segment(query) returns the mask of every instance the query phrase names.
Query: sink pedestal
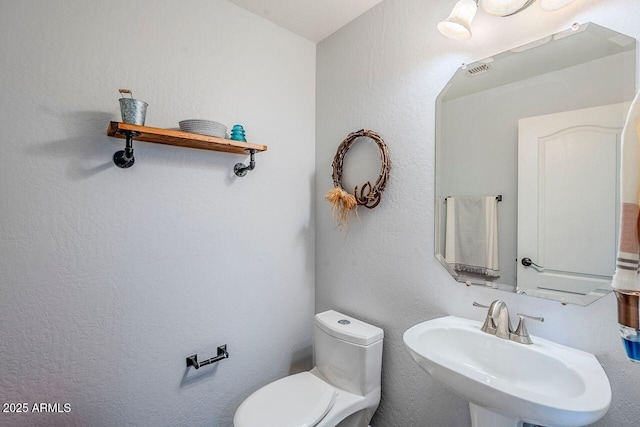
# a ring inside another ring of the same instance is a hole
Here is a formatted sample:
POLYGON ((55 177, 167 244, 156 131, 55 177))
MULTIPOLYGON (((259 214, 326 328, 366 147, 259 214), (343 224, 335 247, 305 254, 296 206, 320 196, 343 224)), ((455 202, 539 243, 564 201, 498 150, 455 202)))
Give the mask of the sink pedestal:
POLYGON ((523 427, 523 422, 517 419, 510 418, 494 412, 470 402, 469 404, 471 417, 472 427, 523 427))

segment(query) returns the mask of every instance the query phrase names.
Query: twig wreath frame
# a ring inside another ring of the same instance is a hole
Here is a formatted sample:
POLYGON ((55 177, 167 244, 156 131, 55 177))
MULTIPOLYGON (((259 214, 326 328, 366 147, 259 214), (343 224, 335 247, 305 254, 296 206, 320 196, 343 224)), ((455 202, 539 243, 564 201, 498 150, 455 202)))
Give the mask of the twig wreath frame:
POLYGON ((380 203, 382 194, 390 177, 391 162, 387 146, 379 134, 370 130, 362 129, 358 131, 350 133, 341 143, 338 148, 332 164, 333 171, 332 176, 335 189, 328 192, 325 198, 332 204, 335 218, 339 226, 346 226, 349 212, 360 205, 373 210, 380 203), (343 164, 345 156, 351 147, 358 139, 363 137, 369 138, 374 141, 377 145, 380 151, 380 156, 381 166, 380 173, 374 185, 367 181, 358 191, 358 186, 355 187, 353 195, 346 192, 342 184, 343 164))

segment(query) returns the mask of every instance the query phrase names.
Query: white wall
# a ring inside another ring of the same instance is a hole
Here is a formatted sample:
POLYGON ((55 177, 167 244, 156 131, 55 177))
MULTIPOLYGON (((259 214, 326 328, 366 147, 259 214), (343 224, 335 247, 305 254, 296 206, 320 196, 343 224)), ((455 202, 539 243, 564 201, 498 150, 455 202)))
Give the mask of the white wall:
POLYGON ((604 426, 635 426, 640 424, 639 390, 640 368, 626 360, 617 330, 615 297, 611 294, 587 307, 563 306, 556 302, 476 287, 469 288, 455 282, 433 256, 434 239, 433 204, 435 99, 457 67, 567 28, 574 22, 594 22, 640 39, 640 2, 632 0, 579 0, 565 9, 554 13, 543 12, 536 3, 523 13, 509 18, 495 18, 480 12, 473 24, 474 37, 468 42, 456 42, 443 38, 436 30, 436 23, 448 15, 454 2, 428 2, 416 0, 387 0, 318 45, 317 89, 316 156, 317 177, 316 310, 338 309, 381 327, 385 330, 382 403, 371 425, 377 427, 418 426, 458 427, 470 424, 467 402, 457 397, 422 371, 404 348, 401 335, 408 327, 422 321, 449 314, 482 320, 486 312, 472 307, 472 301, 487 303, 496 298, 504 299, 513 311, 545 316, 544 324, 529 326, 533 334, 594 353, 604 366, 612 385, 613 399, 610 411, 597 425, 604 426), (336 229, 323 195, 332 187, 330 165, 338 145, 348 133, 364 127, 378 131, 388 144, 393 165, 390 180, 380 205, 373 210, 359 209, 346 238, 336 229))
POLYGON ((254 389, 274 379, 309 366, 314 302, 314 207, 315 45, 224 0, 149 1, 24 1, 0 0, 0 144, 0 397, 2 402, 71 403, 71 414, 0 414, 1 425, 156 426, 230 426, 236 406, 254 389), (131 88, 137 97, 148 102, 147 125, 170 128, 186 117, 212 119, 228 124, 243 123, 250 141, 270 146, 268 152, 256 154, 257 168, 242 179, 232 173, 235 162, 248 162, 245 156, 135 142, 136 164, 129 170, 118 169, 110 158, 125 142, 105 136, 109 120, 119 120, 118 88, 131 88), (230 359, 197 371, 185 369, 185 357, 197 353, 201 360, 215 355, 217 345, 228 344, 230 359))

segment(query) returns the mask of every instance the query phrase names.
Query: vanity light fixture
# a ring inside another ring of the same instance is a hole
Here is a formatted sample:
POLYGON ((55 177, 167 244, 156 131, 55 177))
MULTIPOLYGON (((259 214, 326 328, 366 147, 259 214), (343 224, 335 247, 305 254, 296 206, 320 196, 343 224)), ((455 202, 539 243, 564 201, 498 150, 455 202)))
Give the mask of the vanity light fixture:
POLYGON ((482 6, 484 11, 492 15, 504 17, 505 16, 509 16, 517 13, 523 10, 532 4, 536 0, 482 0, 482 6))
MULTIPOLYGON (((448 18, 438 23, 437 27, 440 32, 447 37, 456 40, 465 40, 471 38, 471 23, 475 16, 480 3, 484 11, 492 15, 504 17, 513 15, 518 13, 525 9, 535 2, 535 0, 460 0, 455 4, 451 13, 448 18)), ((543 10, 552 11, 565 7, 576 0, 540 0, 540 5, 543 10)))
POLYGON ((437 28, 442 34, 454 40, 465 40, 471 38, 471 23, 477 11, 478 5, 478 0, 459 0, 455 5, 451 13, 447 19, 438 23, 437 28))

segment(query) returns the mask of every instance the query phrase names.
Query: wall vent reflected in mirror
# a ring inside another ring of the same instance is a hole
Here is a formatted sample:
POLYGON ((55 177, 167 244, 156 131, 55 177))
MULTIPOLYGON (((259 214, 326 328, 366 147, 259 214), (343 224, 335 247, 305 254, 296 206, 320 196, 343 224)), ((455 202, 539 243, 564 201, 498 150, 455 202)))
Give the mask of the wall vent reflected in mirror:
POLYGON ((436 100, 435 256, 457 281, 577 304, 586 305, 609 293, 615 266, 619 221, 619 185, 621 132, 629 105, 636 91, 636 40, 596 24, 587 23, 463 67, 456 72, 436 100), (448 196, 479 200, 473 203, 456 204, 454 213, 445 201, 448 196), (498 194, 503 195, 504 201, 495 205, 480 202, 498 194))
POLYGON ((489 64, 481 64, 470 68, 467 67, 466 74, 469 77, 474 77, 481 74, 482 73, 487 72, 493 70, 493 65, 489 64))

